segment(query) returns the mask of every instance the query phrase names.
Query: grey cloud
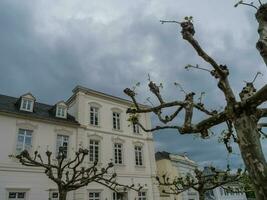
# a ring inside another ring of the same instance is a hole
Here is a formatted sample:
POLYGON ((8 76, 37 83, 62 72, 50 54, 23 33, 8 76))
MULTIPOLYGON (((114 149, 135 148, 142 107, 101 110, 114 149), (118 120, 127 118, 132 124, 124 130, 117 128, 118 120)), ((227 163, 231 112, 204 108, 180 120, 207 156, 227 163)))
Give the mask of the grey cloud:
MULTIPOLYGON (((243 80, 250 80, 254 72, 266 69, 255 49, 255 42, 257 37, 256 28, 252 11, 246 8, 234 9, 232 1, 227 2, 222 0, 215 1, 183 0, 178 2, 173 0, 163 4, 161 0, 149 1, 140 0, 129 4, 124 1, 115 1, 107 6, 103 2, 95 3, 80 0, 76 2, 66 0, 62 1, 33 1, 1 0, 0 5, 0 66, 0 92, 9 95, 18 96, 30 90, 36 96, 39 101, 52 103, 69 97, 74 86, 79 84, 115 95, 125 97, 121 91, 139 81, 143 83, 139 91, 142 101, 149 95, 145 83, 149 72, 154 80, 164 83, 164 93, 167 99, 182 98, 182 93, 171 84, 176 81, 183 85, 186 91, 206 91, 205 102, 213 108, 225 103, 220 91, 215 87, 216 82, 206 72, 183 70, 186 64, 198 64, 208 67, 196 54, 192 48, 181 38, 179 27, 169 24, 161 25, 158 19, 181 19, 187 15, 194 15, 195 23, 198 37, 201 43, 220 63, 229 65, 231 72, 231 81, 236 92, 240 91, 243 85, 243 80), (246 34, 242 35, 245 30, 246 34)), ((222 144, 218 145, 216 137, 207 141, 197 139, 195 140, 190 136, 181 136, 172 131, 155 133, 155 140, 161 142, 157 149, 178 152, 187 151, 190 156, 201 163, 207 163, 212 160, 218 165, 223 166, 227 155, 222 144)), ((235 166, 241 164, 240 159, 232 159, 235 166)), ((259 80, 258 85, 264 82, 259 80)))

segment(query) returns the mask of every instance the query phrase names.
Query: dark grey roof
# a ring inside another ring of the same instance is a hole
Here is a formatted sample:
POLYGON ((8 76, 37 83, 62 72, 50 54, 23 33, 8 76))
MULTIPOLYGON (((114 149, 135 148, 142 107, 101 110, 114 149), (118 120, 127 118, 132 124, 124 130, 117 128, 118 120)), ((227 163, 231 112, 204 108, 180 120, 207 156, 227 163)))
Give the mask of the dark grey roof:
POLYGON ((156 160, 169 159, 170 159, 170 153, 165 151, 161 151, 163 152, 156 152, 155 157, 156 160))
POLYGON ((61 118, 56 118, 54 110, 54 106, 36 102, 34 104, 33 112, 22 111, 19 109, 21 105, 18 105, 20 101, 20 98, 10 97, 11 96, 1 95, 0 93, 0 112, 4 113, 15 114, 24 117, 30 117, 34 119, 42 119, 49 120, 55 122, 68 123, 71 125, 79 125, 79 124, 75 119, 74 117, 68 114, 67 119, 61 118))

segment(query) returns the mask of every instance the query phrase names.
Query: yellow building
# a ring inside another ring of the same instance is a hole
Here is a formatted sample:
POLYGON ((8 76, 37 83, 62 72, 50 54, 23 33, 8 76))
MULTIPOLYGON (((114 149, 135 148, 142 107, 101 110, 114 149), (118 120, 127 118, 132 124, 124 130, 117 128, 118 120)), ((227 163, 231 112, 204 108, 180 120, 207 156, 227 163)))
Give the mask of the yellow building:
MULTIPOLYGON (((171 179, 174 178, 181 176, 184 176, 189 173, 189 174, 193 174, 195 169, 197 166, 196 162, 195 162, 191 160, 186 156, 185 155, 173 154, 166 152, 157 152, 156 155, 157 175, 160 177, 163 175, 165 175, 171 179)), ((169 189, 169 188, 164 186, 160 186, 162 187, 159 187, 160 193, 160 199, 163 200, 197 200, 199 199, 198 194, 195 190, 191 189, 188 190, 178 195, 167 194, 161 191, 166 190, 168 193, 169 189)))

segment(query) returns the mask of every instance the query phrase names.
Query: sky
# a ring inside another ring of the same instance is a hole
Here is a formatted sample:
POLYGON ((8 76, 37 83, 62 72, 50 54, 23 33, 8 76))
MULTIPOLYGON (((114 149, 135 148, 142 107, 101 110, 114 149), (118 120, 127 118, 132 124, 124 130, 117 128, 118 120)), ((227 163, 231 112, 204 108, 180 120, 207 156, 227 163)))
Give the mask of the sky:
MULTIPOLYGON (((199 95, 203 90, 205 94, 204 101, 208 108, 222 108, 225 104, 222 94, 216 86, 216 81, 207 73, 200 71, 188 71, 183 68, 188 64, 198 64, 203 67, 210 67, 198 57, 192 47, 182 39, 179 27, 173 24, 162 24, 158 21, 163 19, 180 21, 186 16, 193 16, 196 32, 195 36, 204 48, 218 63, 227 65, 230 70, 230 81, 237 96, 244 86, 246 81, 251 81, 258 70, 264 75, 259 77, 255 84, 258 89, 264 84, 267 77, 265 66, 255 47, 258 38, 257 31, 257 24, 254 16, 255 12, 254 8, 242 7, 234 8, 235 0, 137 0, 133 1, 115 0, 90 1, 84 0, 29 0, 25 1, 17 0, 0 0, 0 93, 17 97, 27 92, 32 92, 39 102, 54 104, 60 100, 65 100, 72 94, 72 90, 76 85, 80 85, 127 99, 122 90, 139 82, 141 86, 137 88, 140 103, 144 103, 145 99, 151 95, 148 90, 147 85, 148 73, 151 79, 159 83, 163 83, 162 93, 167 100, 183 99, 183 94, 172 84, 177 81, 188 92, 193 91, 199 95)), ((229 156, 223 144, 218 143, 218 136, 221 130, 219 128, 214 130, 216 134, 206 141, 192 135, 182 136, 173 130, 159 131, 154 134, 156 150, 184 154, 196 161, 202 166, 211 164, 223 168, 229 163, 234 168, 243 166, 237 147, 234 154, 229 156)), ((152 123, 156 126, 156 119, 152 116, 152 123)), ((263 145, 266 152, 266 141, 263 145)))

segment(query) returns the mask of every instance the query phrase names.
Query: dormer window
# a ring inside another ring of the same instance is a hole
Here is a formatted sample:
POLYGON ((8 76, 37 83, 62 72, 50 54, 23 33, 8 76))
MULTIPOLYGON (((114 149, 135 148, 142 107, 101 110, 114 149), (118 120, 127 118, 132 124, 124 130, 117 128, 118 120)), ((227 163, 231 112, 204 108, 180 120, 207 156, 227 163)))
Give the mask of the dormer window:
POLYGON ((63 118, 67 118, 67 107, 65 103, 64 102, 60 102, 56 104, 56 117, 63 118))
POLYGON ((21 110, 25 111, 32 112, 33 108, 33 100, 26 99, 22 98, 21 106, 21 110))
POLYGON ((20 110, 29 112, 33 112, 34 102, 35 102, 35 98, 32 94, 28 93, 26 94, 21 96, 20 106, 20 110))

